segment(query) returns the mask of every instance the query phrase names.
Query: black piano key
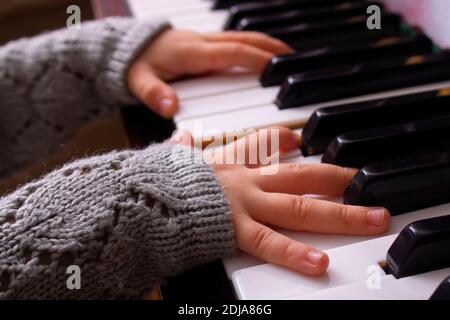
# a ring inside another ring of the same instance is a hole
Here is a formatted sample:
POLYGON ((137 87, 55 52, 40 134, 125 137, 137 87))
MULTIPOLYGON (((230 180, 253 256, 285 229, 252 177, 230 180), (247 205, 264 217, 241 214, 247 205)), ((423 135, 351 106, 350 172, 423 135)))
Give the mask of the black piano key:
POLYGON ((334 138, 346 132, 356 131, 365 129, 388 126, 407 122, 411 122, 441 115, 450 115, 450 88, 442 88, 444 89, 430 91, 402 96, 373 100, 364 102, 341 105, 323 108, 315 111, 306 124, 302 132, 302 138, 301 149, 304 156, 309 156, 323 153, 334 138))
POLYGON ((415 275, 450 267, 450 255, 448 251, 450 247, 450 215, 439 217, 419 221, 412 223, 403 229, 392 245, 389 249, 387 255, 387 263, 385 271, 397 278, 401 278, 415 275))
POLYGON ((368 5, 376 5, 383 9, 383 4, 375 1, 358 3, 346 2, 339 4, 304 10, 292 10, 276 14, 254 15, 241 19, 235 28, 235 30, 246 31, 257 31, 261 32, 270 31, 271 29, 285 27, 302 23, 311 22, 317 22, 348 18, 354 16, 366 14, 368 5))
MULTIPOLYGON (((235 29, 241 19, 249 16, 279 13, 289 10, 298 9, 308 9, 316 7, 317 8, 329 4, 335 4, 344 2, 344 0, 273 0, 275 1, 263 2, 255 2, 238 5, 231 7, 229 12, 229 16, 225 24, 224 29, 229 30, 235 29)), ((362 0, 345 0, 345 2, 359 2, 362 0)))
POLYGON ((361 15, 355 16, 345 19, 338 19, 325 22, 302 23, 283 28, 268 30, 265 33, 275 38, 277 38, 287 43, 297 46, 312 41, 317 38, 323 38, 327 39, 331 37, 335 37, 339 36, 344 37, 353 32, 357 32, 363 30, 375 33, 381 33, 383 29, 397 28, 401 28, 401 17, 395 14, 382 14, 383 27, 379 30, 371 30, 367 28, 367 15, 361 15))
POLYGON ((399 124, 387 127, 382 127, 350 132, 341 135, 335 138, 327 148, 322 158, 322 162, 346 167, 361 168, 369 164, 397 159, 412 156, 439 152, 450 150, 450 116, 440 116, 429 119, 406 123, 399 124))
POLYGON ((405 26, 394 21, 391 21, 383 25, 382 29, 374 31, 366 28, 361 28, 361 26, 355 26, 344 32, 340 32, 329 34, 326 33, 311 37, 304 37, 298 40, 289 41, 288 43, 291 48, 298 52, 311 51, 315 49, 320 49, 326 47, 343 47, 355 45, 356 43, 363 44, 368 44, 376 40, 387 37, 392 37, 406 35, 410 34, 412 32, 403 30, 405 26))
POLYGON ((445 152, 436 154, 429 154, 390 161, 383 162, 363 167, 355 176, 347 188, 344 193, 344 204, 374 207, 384 207, 388 209, 392 215, 397 215, 450 202, 450 152, 446 151, 445 152))
POLYGON ((405 57, 411 55, 432 53, 433 47, 433 42, 423 35, 417 37, 404 37, 384 38, 367 45, 356 44, 341 48, 324 48, 309 52, 282 56, 277 56, 271 59, 261 76, 260 81, 263 87, 266 87, 280 84, 291 74, 340 66, 345 65, 350 65, 356 63, 364 63, 370 61, 378 63, 382 59, 396 56, 405 57))
POLYGON ((450 300, 450 276, 445 279, 442 282, 435 291, 430 298, 430 300, 450 300))
MULTIPOLYGON (((215 10, 227 9, 233 6, 245 3, 252 2, 257 2, 258 0, 214 0, 213 3, 212 9, 215 10)), ((260 0, 261 2, 265 2, 263 1, 262 1, 260 0)), ((264 1, 266 2, 268 2, 269 1, 264 1)))
POLYGON ((397 89, 425 84, 450 80, 450 55, 447 51, 434 55, 409 57, 399 64, 397 59, 385 59, 378 63, 360 64, 318 71, 308 72, 290 76, 285 80, 277 97, 276 102, 280 109, 296 107, 328 101, 397 89))

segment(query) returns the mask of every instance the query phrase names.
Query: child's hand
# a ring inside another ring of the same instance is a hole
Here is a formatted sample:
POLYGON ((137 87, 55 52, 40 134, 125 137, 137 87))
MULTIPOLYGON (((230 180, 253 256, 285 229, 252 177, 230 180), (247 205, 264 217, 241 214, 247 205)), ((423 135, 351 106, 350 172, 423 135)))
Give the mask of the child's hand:
POLYGON ((167 118, 171 118, 176 112, 178 108, 178 100, 175 92, 166 82, 187 75, 197 75, 212 72, 222 71, 235 66, 246 67, 254 71, 260 72, 265 66, 273 55, 286 54, 293 51, 282 42, 260 33, 252 32, 227 32, 209 35, 203 35, 187 31, 180 31, 171 29, 164 32, 145 49, 130 67, 127 77, 128 85, 132 93, 155 112, 167 118))
MULTIPOLYGON (((328 255, 307 245, 295 241, 273 230, 270 226, 274 226, 292 230, 305 231, 329 234, 372 235, 384 233, 388 228, 390 220, 389 212, 382 208, 369 208, 345 205, 300 196, 306 194, 316 194, 334 196, 342 195, 357 170, 322 164, 280 164, 278 172, 274 175, 261 175, 259 168, 242 165, 222 165, 212 166, 228 198, 232 211, 236 240, 239 248, 266 261, 284 266, 308 275, 319 275, 325 272, 329 263, 328 255)), ((279 132, 280 140, 280 149, 286 151, 293 150, 298 147, 298 137, 288 129, 281 128, 279 132)), ((244 138, 225 148, 227 152, 241 144, 249 151, 258 139, 244 138)), ((175 143, 190 145, 193 139, 187 134, 182 132, 175 137, 175 143)))

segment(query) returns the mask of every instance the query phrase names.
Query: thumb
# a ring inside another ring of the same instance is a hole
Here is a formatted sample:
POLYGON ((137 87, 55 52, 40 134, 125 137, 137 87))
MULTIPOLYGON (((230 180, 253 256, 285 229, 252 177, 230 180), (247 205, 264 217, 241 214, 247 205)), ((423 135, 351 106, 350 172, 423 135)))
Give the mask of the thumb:
POLYGON ((150 70, 142 68, 140 72, 134 74, 133 84, 134 90, 133 90, 138 98, 152 110, 164 118, 172 118, 178 110, 178 104, 179 106, 178 98, 173 88, 172 88, 160 79, 150 70))
POLYGON ((194 145, 194 140, 190 132, 187 131, 182 129, 177 129, 173 134, 169 142, 170 143, 178 145, 183 145, 193 147, 194 145))

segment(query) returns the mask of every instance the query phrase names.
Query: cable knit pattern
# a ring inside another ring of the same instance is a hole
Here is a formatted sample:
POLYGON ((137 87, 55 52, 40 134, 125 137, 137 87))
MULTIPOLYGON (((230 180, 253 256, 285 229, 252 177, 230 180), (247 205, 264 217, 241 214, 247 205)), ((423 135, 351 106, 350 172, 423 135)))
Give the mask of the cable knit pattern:
MULTIPOLYGON (((0 199, 0 299, 141 298, 156 284, 195 265, 233 253, 235 248, 234 236, 229 208, 224 194, 213 173, 200 157, 193 156, 190 149, 166 145, 153 145, 142 151, 125 151, 79 160, 49 174, 0 199), (74 265, 81 268, 81 290, 70 290, 67 285, 68 276, 67 267, 74 265)), ((141 49, 168 25, 164 23, 149 23, 117 18, 85 24, 81 30, 51 32, 36 38, 19 40, 0 48, 0 177, 34 161, 49 152, 66 138, 75 128, 124 104, 135 102, 125 86, 125 75, 128 67, 141 49)))
POLYGON ((49 33, 30 39, 23 39, 12 42, 0 48, 0 140, 0 179, 48 154, 67 139, 71 133, 82 125, 124 105, 137 102, 128 91, 125 81, 125 74, 130 64, 144 46, 169 25, 163 22, 139 22, 126 18, 113 18, 102 21, 91 22, 83 24, 81 30, 61 30, 49 33))
POLYGON ((81 160, 69 164, 37 181, 31 183, 0 200, 0 298, 44 299, 59 298, 142 298, 152 286, 168 277, 200 263, 206 262, 233 253, 235 246, 230 213, 227 201, 210 168, 199 158, 192 155, 191 149, 166 145, 154 145, 142 151, 123 151, 81 160), (81 290, 68 290, 66 283, 69 276, 66 272, 68 265, 78 265, 81 269, 81 290))

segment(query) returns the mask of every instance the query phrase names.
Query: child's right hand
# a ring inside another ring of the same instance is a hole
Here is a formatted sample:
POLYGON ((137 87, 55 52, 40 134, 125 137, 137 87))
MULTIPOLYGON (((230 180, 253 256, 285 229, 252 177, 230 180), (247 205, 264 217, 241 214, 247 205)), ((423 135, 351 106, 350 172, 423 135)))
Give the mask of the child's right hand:
MULTIPOLYGON (((390 214, 385 208, 369 208, 345 205, 301 196, 307 194, 315 194, 331 196, 341 196, 357 170, 322 164, 280 164, 277 173, 273 175, 261 175, 260 169, 247 165, 213 164, 212 167, 225 192, 231 207, 237 245, 242 250, 271 263, 278 264, 308 275, 319 275, 325 272, 330 261, 326 254, 305 244, 293 240, 273 230, 270 226, 274 226, 292 230, 331 234, 364 235, 374 235, 384 233, 389 228, 390 214)), ((286 152, 298 148, 298 136, 288 129, 276 128, 268 130, 279 130, 280 149, 286 152)), ((226 153, 240 145, 249 150, 258 142, 256 137, 252 138, 246 137, 225 148, 226 153)), ((192 138, 187 132, 182 132, 177 135, 176 143, 188 145, 192 145, 192 138)))

